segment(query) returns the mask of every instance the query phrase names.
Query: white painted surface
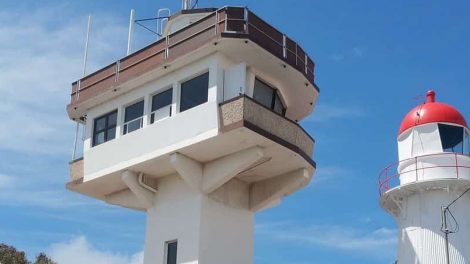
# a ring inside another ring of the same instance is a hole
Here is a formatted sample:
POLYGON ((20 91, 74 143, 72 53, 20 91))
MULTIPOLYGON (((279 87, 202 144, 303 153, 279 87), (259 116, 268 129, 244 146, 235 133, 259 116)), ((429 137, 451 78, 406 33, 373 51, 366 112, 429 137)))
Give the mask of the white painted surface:
POLYGON ((223 95, 224 101, 231 99, 245 93, 246 77, 246 67, 247 67, 245 63, 241 63, 231 67, 225 70, 223 95))
POLYGON ((442 153, 440 154, 434 154, 431 156, 424 156, 400 162, 398 169, 400 176, 400 184, 402 185, 422 181, 445 179, 463 179, 470 180, 470 157, 463 155, 456 155, 452 153, 442 153))
POLYGON ((177 239, 178 243, 177 263, 232 264, 252 264, 253 252, 253 237, 254 213, 247 210, 228 207, 221 203, 213 201, 203 194, 192 189, 177 174, 159 179, 159 190, 155 198, 155 205, 148 212, 144 264, 164 264, 164 249, 165 242, 177 239))
POLYGON ((110 172, 120 170, 132 165, 183 147, 208 138, 217 135, 218 131, 217 74, 221 58, 214 55, 170 73, 163 77, 146 84, 128 93, 106 103, 95 107, 88 112, 86 138, 84 146, 84 167, 85 181, 95 178, 110 172), (178 114, 179 104, 179 94, 180 83, 207 71, 209 72, 208 102, 178 114), (107 142, 91 148, 91 142, 93 127, 93 119, 118 108, 118 123, 116 139, 107 142), (165 90, 173 86, 173 92, 172 117, 161 120, 149 125, 151 111, 150 106, 151 95, 165 90), (144 121, 144 128, 122 136, 122 127, 125 106, 142 99, 145 98, 144 121))
MULTIPOLYGON (((383 197, 393 200, 393 203, 386 203, 384 207, 394 214, 399 225, 398 264, 439 264, 446 263, 446 257, 444 233, 441 231, 442 219, 441 207, 447 205, 463 193, 470 180, 470 169, 464 167, 470 167, 470 157, 461 154, 447 153, 443 151, 437 122, 414 127, 399 136, 398 143, 400 162, 398 168, 400 186, 385 193, 383 197)), ((458 233, 449 235, 449 241, 450 263, 462 264, 470 262, 470 195, 466 195, 449 208, 460 226, 458 233)), ((449 226, 456 226, 449 216, 449 226)))
MULTIPOLYGON (((405 205, 400 215, 398 220, 400 228, 399 232, 400 236, 398 250, 398 257, 399 263, 409 264, 413 263, 420 264, 439 264, 446 263, 445 258, 445 252, 444 233, 440 230, 441 226, 441 207, 449 203, 464 191, 462 190, 452 190, 448 192, 444 190, 437 190, 433 191, 424 191, 410 196, 404 201, 405 205)), ((458 222, 460 227, 459 233, 449 234, 451 263, 458 264, 469 263, 470 259, 470 221, 468 221, 470 210, 470 196, 465 196, 450 208, 458 222)))
POLYGON ((114 171, 117 171, 153 158, 157 157, 218 134, 218 121, 217 114, 218 106, 216 102, 209 102, 169 118, 148 126, 147 128, 137 130, 124 136, 121 136, 119 140, 114 140, 98 146, 94 147, 85 153, 84 159, 85 181, 89 180, 114 171), (202 116, 206 117, 203 119, 199 118, 202 116))

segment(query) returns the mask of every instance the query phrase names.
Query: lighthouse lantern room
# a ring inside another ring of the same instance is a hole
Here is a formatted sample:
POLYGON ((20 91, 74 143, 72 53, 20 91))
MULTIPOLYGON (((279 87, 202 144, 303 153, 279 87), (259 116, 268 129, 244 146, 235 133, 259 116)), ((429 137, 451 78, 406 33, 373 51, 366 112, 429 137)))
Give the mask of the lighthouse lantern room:
POLYGON ((68 117, 84 126, 83 158, 75 159, 70 163, 71 180, 67 185, 68 189, 112 204, 145 212, 147 216, 144 256, 144 264, 202 263, 207 264, 252 264, 254 216, 256 212, 279 204, 282 198, 296 191, 309 183, 316 167, 313 157, 314 140, 298 123, 311 113, 315 105, 319 90, 314 81, 314 62, 297 43, 246 8, 241 7, 207 8, 191 9, 185 0, 185 9, 168 17, 159 40, 73 83, 70 103, 67 107, 68 117))
POLYGON ((398 263, 406 264, 411 263, 470 263, 470 257, 470 182, 470 153, 469 130, 463 115, 453 107, 447 104, 436 102, 436 93, 430 90, 427 94, 427 101, 410 111, 405 117, 399 129, 398 142, 399 162, 391 165, 384 169, 380 176, 379 182, 380 202, 381 206, 395 217, 399 226, 398 263))

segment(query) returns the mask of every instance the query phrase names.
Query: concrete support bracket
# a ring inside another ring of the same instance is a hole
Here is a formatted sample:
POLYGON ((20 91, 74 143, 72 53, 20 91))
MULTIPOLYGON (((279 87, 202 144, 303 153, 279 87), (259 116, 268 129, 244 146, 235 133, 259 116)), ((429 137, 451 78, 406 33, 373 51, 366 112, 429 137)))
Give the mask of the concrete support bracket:
POLYGON ((203 169, 203 165, 200 163, 182 154, 179 153, 175 153, 170 155, 170 161, 173 166, 178 173, 189 186, 195 190, 200 191, 202 187, 203 169))
POLYGON ((144 208, 148 209, 152 207, 153 205, 154 197, 154 193, 144 188, 139 184, 138 180, 138 176, 136 173, 127 170, 123 172, 121 177, 123 181, 142 204, 144 208))
POLYGON ((204 193, 208 194, 213 192, 229 181, 241 172, 243 171, 262 159, 264 156, 263 150, 259 147, 255 147, 244 150, 235 153, 218 159, 207 163, 204 165, 203 174, 203 178, 202 189, 204 193))
POLYGON ((307 169, 303 168, 291 172, 268 179, 252 184, 250 191, 250 210, 257 211, 271 207, 275 204, 279 203, 280 199, 307 185, 311 179, 311 173, 307 169))
POLYGON ((215 191, 228 182, 241 172, 247 169, 254 164, 259 161, 264 157, 264 151, 259 147, 255 147, 237 152, 203 164, 179 153, 175 153, 170 156, 170 161, 175 169, 185 182, 194 189, 204 193, 209 194, 215 191))

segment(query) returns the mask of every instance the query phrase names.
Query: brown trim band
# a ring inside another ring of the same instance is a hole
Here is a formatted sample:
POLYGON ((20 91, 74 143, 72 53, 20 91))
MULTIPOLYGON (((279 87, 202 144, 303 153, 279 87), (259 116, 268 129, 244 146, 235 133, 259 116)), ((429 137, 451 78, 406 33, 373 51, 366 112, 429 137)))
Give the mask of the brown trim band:
POLYGON ((308 155, 304 152, 298 147, 271 133, 267 131, 262 129, 255 125, 245 120, 241 122, 243 122, 243 126, 277 143, 282 145, 287 148, 293 151, 301 156, 315 168, 316 168, 316 162, 311 159, 309 155, 308 155))
POLYGON ((312 158, 298 147, 275 135, 261 128, 250 122, 245 120, 239 121, 226 126, 223 126, 220 128, 220 132, 225 133, 238 128, 244 127, 249 129, 256 133, 260 134, 260 135, 269 139, 285 147, 298 154, 303 158, 316 169, 316 162, 312 160, 312 158))

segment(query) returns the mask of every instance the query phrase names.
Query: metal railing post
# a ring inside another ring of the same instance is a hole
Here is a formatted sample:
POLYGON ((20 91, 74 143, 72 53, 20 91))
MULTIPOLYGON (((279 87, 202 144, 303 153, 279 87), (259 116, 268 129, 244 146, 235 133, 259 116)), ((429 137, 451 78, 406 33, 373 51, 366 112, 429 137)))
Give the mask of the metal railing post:
POLYGON ((119 80, 120 66, 120 61, 119 59, 116 63, 115 72, 115 82, 116 84, 119 80))
POLYGON ((283 34, 283 56, 286 60, 287 56, 286 41, 286 36, 287 35, 283 34))
POLYGON ((458 154, 456 153, 454 154, 455 158, 456 172, 457 179, 459 179, 459 171, 458 158, 458 154))

